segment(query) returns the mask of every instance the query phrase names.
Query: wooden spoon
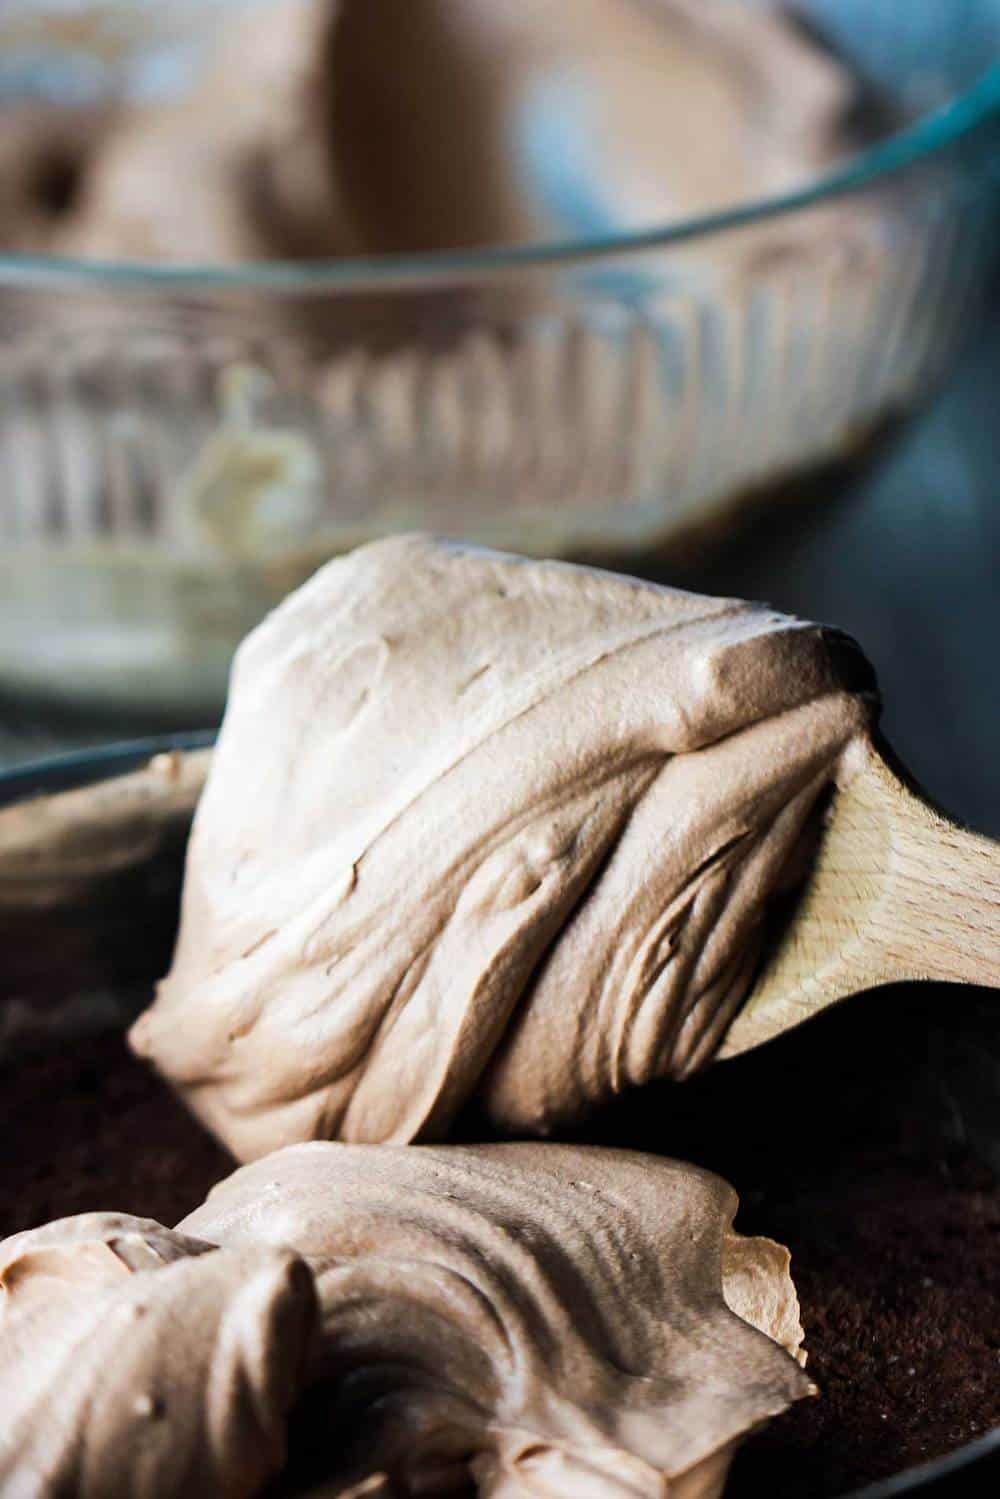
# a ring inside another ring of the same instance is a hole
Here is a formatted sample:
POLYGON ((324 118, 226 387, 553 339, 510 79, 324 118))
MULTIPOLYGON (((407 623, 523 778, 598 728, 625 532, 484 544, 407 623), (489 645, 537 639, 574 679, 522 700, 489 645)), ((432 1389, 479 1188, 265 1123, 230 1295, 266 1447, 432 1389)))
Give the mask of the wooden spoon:
POLYGON ((857 740, 845 757, 812 870, 781 938, 769 949, 750 995, 729 1029, 717 1057, 735 1056, 795 1026, 845 997, 883 985, 910 980, 954 981, 1000 988, 1000 843, 961 828, 937 811, 896 764, 889 748, 866 738, 857 740))
MULTIPOLYGON (((724 1038, 718 1057, 734 1056, 788 1030, 846 996, 901 980, 945 980, 1000 987, 1000 844, 948 822, 890 763, 891 752, 867 738, 858 740, 845 757, 811 873, 780 936, 767 951, 753 990, 724 1038)), ((108 942, 130 946, 128 971, 158 977, 148 936, 152 902, 176 899, 184 842, 210 763, 211 751, 157 755, 146 769, 90 787, 41 797, 0 811, 0 948, 5 984, 30 974, 36 986, 59 958, 80 960, 82 930, 90 934, 82 949, 94 960, 109 960, 108 942)))

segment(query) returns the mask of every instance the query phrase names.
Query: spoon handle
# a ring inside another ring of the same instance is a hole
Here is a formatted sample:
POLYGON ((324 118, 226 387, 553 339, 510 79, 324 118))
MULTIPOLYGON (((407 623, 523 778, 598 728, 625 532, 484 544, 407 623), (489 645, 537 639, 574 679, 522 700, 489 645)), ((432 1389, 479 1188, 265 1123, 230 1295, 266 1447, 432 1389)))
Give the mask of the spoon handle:
POLYGON ((1000 987, 1000 843, 961 828, 934 809, 887 761, 883 752, 866 738, 853 745, 845 758, 812 875, 789 923, 768 956, 751 996, 730 1029, 718 1055, 733 1056, 795 1025, 848 995, 902 980, 939 980, 1000 987))
POLYGON ((956 981, 1000 988, 1000 843, 959 826, 905 786, 882 760, 881 767, 892 834, 891 882, 878 913, 878 930, 871 935, 882 943, 900 978, 923 980, 956 981))

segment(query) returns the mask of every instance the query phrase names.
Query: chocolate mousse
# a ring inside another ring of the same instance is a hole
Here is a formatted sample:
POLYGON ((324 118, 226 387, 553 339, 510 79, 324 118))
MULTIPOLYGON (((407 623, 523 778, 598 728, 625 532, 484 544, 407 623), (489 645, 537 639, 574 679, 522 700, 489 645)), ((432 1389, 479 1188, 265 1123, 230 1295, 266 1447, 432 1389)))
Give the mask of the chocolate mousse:
POLYGON ((402 1142, 445 1136, 457 1111, 475 1095, 501 1128, 543 1134, 629 1086, 690 1072, 711 1057, 752 983, 769 902, 804 876, 818 804, 851 740, 867 727, 875 709, 861 655, 836 633, 739 601, 704 597, 567 564, 535 562, 415 536, 374 543, 328 565, 249 636, 236 657, 227 712, 189 844, 180 931, 172 968, 131 1040, 241 1160, 307 1138, 402 1142))
POLYGON ((587 1147, 523 1145, 407 1149, 314 1143, 279 1152, 223 1181, 175 1231, 120 1214, 98 1213, 52 1223, 0 1243, 0 1388, 5 1413, 0 1479, 89 1495, 254 1494, 291 1459, 280 1491, 294 1493, 303 1467, 336 1494, 381 1474, 400 1495, 458 1490, 471 1476, 480 1495, 659 1499, 666 1485, 687 1499, 715 1499, 740 1436, 813 1390, 800 1366, 802 1333, 785 1251, 768 1239, 748 1239, 731 1231, 736 1195, 717 1177, 667 1160, 587 1147), (308 1399, 289 1444, 285 1418, 306 1390, 308 1399))

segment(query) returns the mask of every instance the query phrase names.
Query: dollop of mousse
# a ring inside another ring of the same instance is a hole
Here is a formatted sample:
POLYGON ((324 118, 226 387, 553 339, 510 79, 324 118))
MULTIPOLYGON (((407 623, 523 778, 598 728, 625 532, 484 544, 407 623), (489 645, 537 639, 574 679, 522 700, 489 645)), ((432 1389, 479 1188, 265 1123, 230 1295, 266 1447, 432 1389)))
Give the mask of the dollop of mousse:
MULTIPOLYGON (((795 188, 859 145, 856 84, 848 69, 774 7, 732 5, 728 0, 577 0, 569 7, 528 0, 273 0, 226 19, 199 75, 180 98, 119 104, 105 122, 97 112, 6 110, 4 126, 22 137, 15 152, 0 147, 0 197, 10 210, 0 222, 4 246, 91 257, 215 263, 454 249, 641 228, 795 188)), ((784 228, 769 243, 785 243, 784 228)))
POLYGON ((488 1499, 659 1499, 718 1495, 735 1445, 745 1432, 813 1390, 803 1371, 798 1306, 783 1247, 732 1231, 737 1196, 723 1181, 691 1166, 628 1152, 539 1144, 456 1147, 363 1147, 316 1142, 286 1149, 232 1174, 178 1230, 240 1252, 287 1245, 306 1260, 315 1276, 323 1326, 306 1413, 322 1479, 351 1491, 372 1473, 384 1475, 379 1494, 447 1493, 471 1476, 488 1499))
POLYGON ((130 1037, 241 1160, 308 1138, 401 1142, 441 1136, 473 1093, 503 1129, 545 1132, 627 1086, 687 1073, 711 1058, 753 980, 768 901, 803 875, 820 798, 848 745, 871 720, 870 671, 846 638, 755 605, 700 596, 566 564, 543 563, 406 536, 377 543, 329 564, 247 638, 235 661, 227 713, 189 846, 180 930, 173 967, 130 1037))
POLYGON ((194 85, 178 97, 123 106, 80 179, 80 190, 49 246, 58 254, 106 260, 126 259, 217 264, 344 255, 358 251, 340 182, 327 110, 329 70, 340 8, 339 0, 273 0, 269 5, 245 7, 220 26, 218 44, 194 85))
POLYGON ((285 1249, 254 1246, 221 1250, 143 1219, 103 1213, 62 1220, 7 1239, 0 1249, 0 1488, 9 1495, 70 1494, 88 1499, 127 1494, 142 1499, 197 1495, 244 1499, 257 1494, 286 1461, 286 1415, 300 1384, 317 1318, 312 1278, 304 1263, 285 1249))
POLYGON ((732 4, 727 0, 575 0, 570 7, 534 0, 346 0, 328 78, 340 174, 363 240, 373 248, 398 252, 513 243, 639 228, 712 211, 798 186, 861 144, 856 122, 858 87, 849 70, 776 7, 732 4))

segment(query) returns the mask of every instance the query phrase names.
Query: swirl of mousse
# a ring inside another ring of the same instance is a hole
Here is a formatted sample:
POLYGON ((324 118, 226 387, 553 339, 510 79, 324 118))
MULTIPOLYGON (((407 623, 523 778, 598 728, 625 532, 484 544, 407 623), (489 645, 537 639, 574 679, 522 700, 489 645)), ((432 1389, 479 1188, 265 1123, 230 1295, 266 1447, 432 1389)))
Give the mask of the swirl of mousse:
POLYGON ((103 1499, 126 1494, 138 1499, 167 1499, 183 1495, 246 1499, 259 1493, 286 1461, 286 1415, 301 1382, 316 1323, 315 1293, 307 1266, 288 1251, 263 1247, 223 1250, 126 1214, 95 1213, 58 1221, 0 1243, 0 1489, 7 1496, 74 1495, 81 1499, 103 1499))
MULTIPOLYGON (((535 0, 345 0, 326 85, 340 175, 363 242, 373 251, 408 252, 542 241, 575 233, 646 228, 798 187, 861 144, 858 84, 847 67, 792 22, 781 6, 735 5, 722 0, 579 0, 568 6, 535 0)), ((699 242, 695 255, 679 257, 684 275, 702 281, 735 263, 732 245, 719 254, 699 242)), ((800 239, 804 253, 815 255, 820 239, 814 219, 807 234, 784 219, 763 240, 772 254, 800 239)))
POLYGON ((341 184, 328 119, 329 72, 340 14, 339 0, 276 0, 229 14, 219 40, 184 90, 122 107, 90 155, 77 197, 50 237, 48 252, 88 259, 224 264, 280 258, 296 259, 355 253, 359 247, 341 184))
POLYGON ((469 1147, 373 1147, 316 1142, 286 1148, 239 1170, 215 1188, 178 1230, 240 1251, 290 1245, 313 1269, 320 1307, 321 1332, 312 1388, 295 1422, 313 1457, 314 1477, 351 1486, 373 1473, 387 1475, 387 1493, 448 1493, 472 1476, 482 1496, 545 1499, 676 1499, 719 1494, 736 1442, 750 1429, 813 1390, 801 1367, 801 1331, 787 1251, 767 1239, 744 1237, 731 1229, 737 1196, 723 1181, 694 1167, 630 1152, 536 1143, 469 1147))
POLYGON ((243 1161, 309 1137, 393 1143, 440 1138, 473 1093, 503 1129, 544 1133, 626 1086, 687 1073, 710 1059, 751 986, 769 899, 802 878, 819 821, 817 804, 851 741, 868 727, 874 711, 870 668, 847 637, 755 605, 693 594, 588 569, 448 545, 417 536, 383 540, 329 564, 246 639, 237 655, 224 725, 191 836, 174 966, 130 1038, 243 1161))

